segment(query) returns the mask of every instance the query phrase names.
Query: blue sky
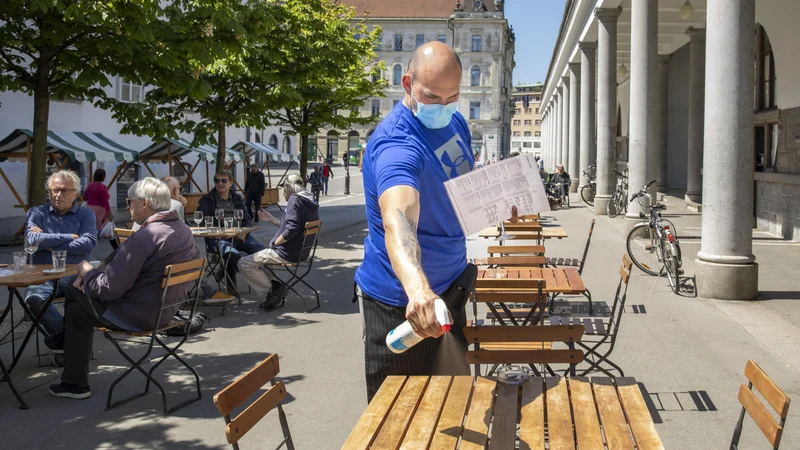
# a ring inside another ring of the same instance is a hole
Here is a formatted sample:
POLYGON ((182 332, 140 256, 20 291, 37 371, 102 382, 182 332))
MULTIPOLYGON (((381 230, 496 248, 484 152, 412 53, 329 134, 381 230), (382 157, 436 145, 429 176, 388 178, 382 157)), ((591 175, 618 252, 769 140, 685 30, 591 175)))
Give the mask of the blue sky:
POLYGON ((513 84, 541 82, 545 81, 550 60, 564 10, 565 0, 505 0, 505 15, 514 30, 516 38, 515 51, 515 59, 516 65, 513 75, 513 84))

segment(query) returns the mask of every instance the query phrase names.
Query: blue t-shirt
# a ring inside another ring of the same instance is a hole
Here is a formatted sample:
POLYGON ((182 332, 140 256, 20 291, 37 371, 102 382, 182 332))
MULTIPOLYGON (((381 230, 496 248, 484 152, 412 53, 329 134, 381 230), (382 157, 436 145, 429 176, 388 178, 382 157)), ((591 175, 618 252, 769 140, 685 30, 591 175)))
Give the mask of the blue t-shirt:
POLYGON ((367 219, 369 232, 365 240, 364 259, 355 276, 356 283, 368 295, 390 306, 406 306, 408 299, 393 269, 386 249, 384 228, 379 202, 380 196, 389 188, 400 185, 414 187, 420 194, 420 214, 417 235, 421 250, 422 267, 433 291, 441 295, 457 278, 466 266, 466 240, 448 197, 443 182, 470 171, 475 167, 468 126, 463 116, 457 111, 448 126, 437 130, 427 129, 403 103, 399 102, 373 133, 364 152, 362 167, 367 219))

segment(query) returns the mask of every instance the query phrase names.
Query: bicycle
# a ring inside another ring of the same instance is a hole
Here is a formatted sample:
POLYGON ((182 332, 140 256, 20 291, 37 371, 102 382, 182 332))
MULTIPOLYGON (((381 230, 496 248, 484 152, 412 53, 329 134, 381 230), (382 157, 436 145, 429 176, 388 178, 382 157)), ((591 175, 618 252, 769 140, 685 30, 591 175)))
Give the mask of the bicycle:
POLYGON ((628 185, 626 176, 616 170, 613 171, 618 175, 618 177, 616 189, 609 201, 607 208, 607 215, 612 218, 616 217, 621 213, 626 213, 628 201, 627 200, 628 185))
POLYGON ((593 172, 596 166, 590 166, 589 168, 583 171, 584 177, 588 180, 588 184, 582 186, 580 190, 580 196, 583 202, 590 206, 594 206, 594 198, 596 194, 596 182, 595 177, 592 172, 593 172))
POLYGON ((643 221, 635 225, 629 233, 626 240, 627 252, 633 263, 642 271, 653 276, 660 276, 665 273, 674 293, 678 293, 680 285, 680 276, 683 272, 681 252, 676 230, 672 222, 661 217, 661 211, 666 210, 666 205, 652 202, 652 196, 645 191, 657 180, 653 180, 630 198, 630 202, 636 200, 650 211, 649 216, 640 212, 640 217, 643 221), (648 206, 641 203, 644 198, 648 199, 648 206))

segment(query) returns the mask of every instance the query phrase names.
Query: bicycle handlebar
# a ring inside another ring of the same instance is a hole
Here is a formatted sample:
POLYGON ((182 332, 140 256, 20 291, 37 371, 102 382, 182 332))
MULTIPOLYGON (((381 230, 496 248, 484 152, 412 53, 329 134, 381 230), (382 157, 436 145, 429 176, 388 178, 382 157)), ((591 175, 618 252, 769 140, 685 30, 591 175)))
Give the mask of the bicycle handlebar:
POLYGON ((627 176, 622 173, 621 173, 615 169, 613 169, 614 172, 620 176, 624 178, 627 178, 627 176))

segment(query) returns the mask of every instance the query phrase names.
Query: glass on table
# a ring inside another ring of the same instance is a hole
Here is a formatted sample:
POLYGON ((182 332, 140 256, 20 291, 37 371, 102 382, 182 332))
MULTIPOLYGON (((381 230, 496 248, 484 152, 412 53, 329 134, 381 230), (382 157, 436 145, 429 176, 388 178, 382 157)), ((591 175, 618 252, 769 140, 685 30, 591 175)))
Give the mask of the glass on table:
POLYGON ((214 218, 210 216, 206 216, 205 218, 204 216, 205 226, 207 228, 212 228, 213 226, 213 222, 214 218))
POLYGON ((495 278, 506 278, 507 274, 506 270, 502 269, 494 269, 494 273, 491 275, 495 278))
POLYGON ((66 261, 67 251, 62 250, 60 251, 51 251, 52 255, 53 271, 56 272, 64 272, 66 269, 66 261))
POLYGON ((204 216, 202 211, 195 211, 193 217, 194 222, 195 222, 197 227, 200 227, 201 223, 203 222, 204 216))
POLYGON ((33 236, 25 237, 24 244, 24 252, 28 253, 30 260, 30 264, 26 267, 31 268, 35 268, 32 262, 32 258, 33 254, 37 252, 38 248, 38 243, 35 241, 33 236))
POLYGON ((226 217, 222 220, 224 220, 224 228, 227 232, 227 230, 231 230, 233 225, 233 218, 229 217, 226 217))
POLYGON ((243 220, 244 216, 244 211, 241 209, 236 209, 234 212, 234 217, 237 221, 237 228, 241 229, 241 220, 243 220))
POLYGON ((225 215, 224 209, 220 208, 216 208, 218 209, 215 209, 215 217, 217 220, 218 226, 222 227, 223 223, 223 219, 225 215))
POLYGON ((13 270, 18 272, 24 269, 27 261, 26 253, 18 251, 13 253, 13 270))

